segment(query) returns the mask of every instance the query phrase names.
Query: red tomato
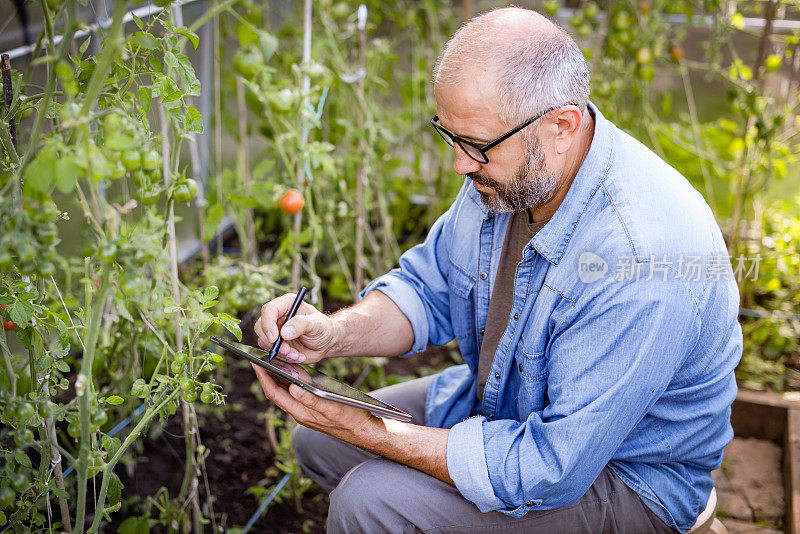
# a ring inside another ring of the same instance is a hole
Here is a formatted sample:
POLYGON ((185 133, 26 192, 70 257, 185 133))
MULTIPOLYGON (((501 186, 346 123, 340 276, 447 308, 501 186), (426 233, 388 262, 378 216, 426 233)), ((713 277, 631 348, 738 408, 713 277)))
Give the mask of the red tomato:
MULTIPOLYGON (((4 319, 3 320, 3 324, 4 330, 9 331, 14 330, 17 326, 14 322, 8 321, 4 319)), ((2 308, 5 308, 6 306, 5 304, 1 304, 2 308)))
POLYGON ((302 194, 296 189, 290 189, 280 200, 280 207, 285 213, 294 214, 300 211, 304 205, 304 200, 302 194))

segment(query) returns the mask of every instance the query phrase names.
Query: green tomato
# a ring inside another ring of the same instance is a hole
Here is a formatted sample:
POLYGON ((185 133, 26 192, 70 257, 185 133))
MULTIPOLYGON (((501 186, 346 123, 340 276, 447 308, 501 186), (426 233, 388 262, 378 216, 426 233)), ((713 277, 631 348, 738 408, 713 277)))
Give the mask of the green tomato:
POLYGON ((584 16, 588 19, 593 19, 597 16, 599 12, 599 8, 598 4, 593 1, 589 1, 584 7, 583 10, 584 16))
POLYGON ((161 192, 160 189, 152 188, 146 189, 139 189, 136 194, 137 201, 141 204, 145 206, 155 204, 158 200, 161 192))
POLYGON ((548 16, 552 17, 557 13, 560 6, 558 0, 546 0, 543 5, 545 11, 548 16))
POLYGON ((100 427, 106 423, 108 419, 108 416, 105 410, 101 409, 97 409, 92 413, 91 418, 91 422, 93 426, 100 427))
POLYGON ((234 71, 246 79, 252 79, 258 72, 259 66, 261 63, 261 55, 253 50, 239 49, 234 56, 233 63, 234 71))
POLYGON ((183 390, 182 392, 182 396, 185 401, 189 403, 193 403, 197 398, 197 394, 196 391, 192 390, 183 390))
POLYGON ((5 484, 0 485, 0 509, 8 509, 12 507, 16 499, 16 493, 9 485, 4 483, 5 484))
POLYGON ((127 170, 131 171, 135 170, 139 168, 141 164, 141 158, 139 152, 133 150, 129 150, 122 153, 120 157, 120 160, 122 164, 127 170))
POLYGON ((124 177, 127 171, 127 170, 124 166, 121 161, 117 161, 113 167, 109 176, 110 179, 120 179, 124 177))
POLYGON ((150 183, 150 179, 147 172, 140 168, 135 170, 131 172, 131 176, 136 184, 140 187, 148 187, 149 183, 150 183))
POLYGON ((31 263, 35 258, 36 254, 35 249, 31 245, 27 243, 22 243, 19 247, 17 251, 18 258, 20 263, 31 263))
POLYGON ((154 4, 158 7, 165 8, 169 6, 171 4, 172 0, 154 0, 154 4))
POLYGON ((9 480, 13 489, 17 492, 23 492, 27 488, 29 481, 27 476, 19 472, 9 474, 9 480))
POLYGON ((52 416, 54 408, 53 404, 50 400, 46 400, 39 404, 37 408, 37 412, 41 418, 46 419, 52 416))
POLYGON ((74 438, 79 438, 81 433, 80 424, 78 420, 73 420, 75 421, 70 422, 68 426, 67 431, 68 435, 74 438))
POLYGON ((33 406, 28 402, 20 402, 16 407, 16 414, 20 421, 26 421, 30 419, 34 415, 35 411, 33 406))
POLYGON ((212 392, 212 394, 214 390, 213 385, 211 382, 207 382, 202 385, 202 389, 205 393, 205 391, 212 392))
POLYGON ((186 179, 185 181, 178 183, 173 193, 173 197, 176 202, 188 202, 195 198, 197 194, 198 188, 196 181, 192 179, 186 179))
POLYGON ((156 151, 152 150, 147 150, 142 153, 141 156, 142 167, 146 170, 152 171, 158 169, 161 163, 161 159, 159 155, 156 151))
POLYGON ((215 398, 213 392, 204 389, 201 394, 200 397, 202 402, 206 404, 209 404, 213 402, 215 398))
POLYGON ((49 245, 54 242, 58 235, 58 231, 55 225, 46 223, 41 226, 38 226, 36 230, 36 234, 40 242, 44 244, 49 245))
POLYGON ((0 252, 0 270, 5 270, 9 268, 13 265, 13 259, 11 255, 8 251, 4 250, 0 252))
POLYGON ((14 440, 18 447, 24 447, 33 442, 34 438, 33 432, 27 428, 22 429, 18 429, 14 436, 14 440))
POLYGON ((179 385, 180 383, 180 388, 184 391, 193 391, 195 390, 195 386, 192 380, 188 377, 185 376, 180 379, 179 385))
POLYGON ((171 370, 174 374, 178 374, 183 372, 185 368, 185 363, 180 362, 176 358, 170 365, 171 370))
POLYGON ((591 35, 592 31, 592 26, 588 23, 584 23, 578 28, 577 32, 579 36, 584 37, 588 37, 591 35))
POLYGON ((630 25, 628 14, 624 12, 618 12, 615 16, 612 23, 614 29, 621 31, 628 29, 630 25))
POLYGON ((47 278, 51 276, 55 273, 55 267, 53 263, 48 261, 38 262, 37 269, 37 273, 40 278, 47 278))

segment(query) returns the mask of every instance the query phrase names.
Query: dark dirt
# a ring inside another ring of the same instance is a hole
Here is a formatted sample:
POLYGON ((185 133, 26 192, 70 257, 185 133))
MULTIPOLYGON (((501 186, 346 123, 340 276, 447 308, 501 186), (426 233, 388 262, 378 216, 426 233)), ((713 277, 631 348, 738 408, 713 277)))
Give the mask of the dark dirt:
MULTIPOLYGON (((233 527, 243 527, 258 508, 260 500, 248 490, 256 485, 270 490, 284 475, 275 466, 275 460, 267 434, 264 415, 269 406, 260 392, 251 369, 243 362, 228 360, 227 375, 223 382, 227 397, 225 406, 211 407, 196 403, 202 442, 210 452, 206 460, 209 489, 214 498, 213 504, 217 525, 226 531, 233 527)), ((178 494, 184 471, 184 442, 181 416, 179 412, 168 420, 163 430, 154 429, 138 454, 134 471, 119 473, 125 488, 122 495, 131 503, 114 516, 114 522, 107 530, 113 533, 124 518, 142 514, 146 496, 154 496, 163 485, 173 498, 178 494)), ((251 531, 261 533, 324 532, 328 498, 314 487, 302 495, 303 514, 298 514, 285 486, 281 493, 281 502, 273 501, 251 531)), ((390 359, 384 368, 386 375, 419 376, 453 363, 452 348, 440 347, 414 357, 390 359)), ((255 344, 251 318, 242 328, 245 343, 255 344)), ((151 532, 168 532, 165 526, 153 526, 151 532)), ((201 480, 201 504, 208 500, 201 480)), ((150 517, 156 519, 159 511, 153 506, 150 517)))

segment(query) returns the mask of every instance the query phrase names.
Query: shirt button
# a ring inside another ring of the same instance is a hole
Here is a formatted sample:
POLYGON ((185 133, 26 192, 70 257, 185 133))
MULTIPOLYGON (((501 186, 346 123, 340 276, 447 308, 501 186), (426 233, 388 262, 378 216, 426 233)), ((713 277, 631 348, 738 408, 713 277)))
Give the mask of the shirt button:
POLYGON ((513 317, 515 321, 519 319, 519 314, 517 313, 515 313, 513 317))
POLYGON ((501 376, 499 372, 495 372, 495 378, 499 380, 501 376))
POLYGON ((485 329, 481 329, 480 331, 480 335, 483 336, 484 336, 485 332, 485 329))
POLYGON ((486 280, 488 278, 488 274, 486 272, 482 272, 481 274, 480 272, 480 278, 484 280, 486 280))

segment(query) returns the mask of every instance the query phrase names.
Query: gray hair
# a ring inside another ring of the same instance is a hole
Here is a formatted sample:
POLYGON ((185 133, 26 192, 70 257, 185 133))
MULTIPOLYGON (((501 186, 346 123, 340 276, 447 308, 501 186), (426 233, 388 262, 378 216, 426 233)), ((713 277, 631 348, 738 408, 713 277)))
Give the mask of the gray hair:
POLYGON ((461 27, 445 45, 434 69, 434 84, 460 84, 473 66, 494 74, 499 104, 500 119, 511 126, 521 123, 546 110, 573 103, 584 113, 588 102, 590 74, 584 56, 575 41, 560 27, 553 23, 544 23, 541 31, 521 31, 496 22, 496 18, 520 15, 527 11, 512 7, 493 10, 472 19, 461 27))

